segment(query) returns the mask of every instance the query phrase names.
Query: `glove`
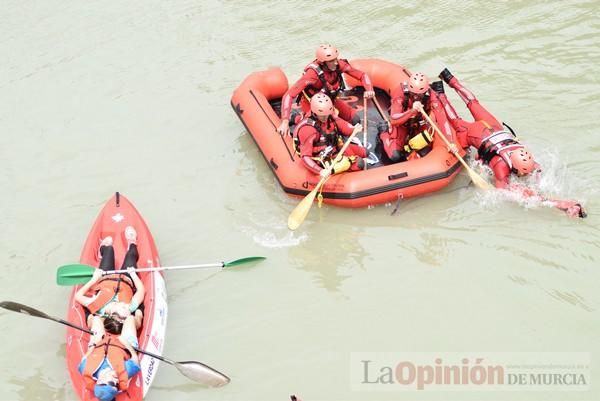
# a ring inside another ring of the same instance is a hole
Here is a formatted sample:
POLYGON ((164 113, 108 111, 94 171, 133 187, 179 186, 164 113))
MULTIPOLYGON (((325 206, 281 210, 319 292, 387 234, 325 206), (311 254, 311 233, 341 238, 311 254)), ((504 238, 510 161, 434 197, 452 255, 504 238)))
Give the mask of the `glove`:
POLYGON ((325 178, 329 177, 332 173, 331 169, 327 168, 325 168, 321 170, 319 174, 322 177, 320 178, 325 178))

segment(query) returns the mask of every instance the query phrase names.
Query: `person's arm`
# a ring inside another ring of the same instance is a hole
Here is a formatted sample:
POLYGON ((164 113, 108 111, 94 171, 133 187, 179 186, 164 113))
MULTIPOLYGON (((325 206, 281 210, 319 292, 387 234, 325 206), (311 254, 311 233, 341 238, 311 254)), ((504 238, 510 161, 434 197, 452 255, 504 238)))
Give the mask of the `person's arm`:
POLYGON ((374 97, 374 89, 368 74, 362 71, 355 68, 349 63, 344 60, 339 60, 340 70, 344 73, 358 80, 360 80, 362 85, 365 89, 364 97, 369 98, 374 97))
POLYGON ((130 305, 130 312, 133 313, 143 302, 145 295, 145 287, 142 281, 139 277, 135 271, 135 268, 127 268, 127 272, 128 272, 136 288, 136 291, 132 298, 130 305))
POLYGON ((290 116, 292 103, 297 97, 299 95, 309 86, 314 86, 318 80, 318 78, 312 69, 304 73, 302 77, 295 82, 286 92, 282 98, 281 115, 281 119, 289 119, 290 116))
POLYGON ((419 114, 418 107, 421 103, 415 101, 411 108, 410 106, 407 110, 403 111, 404 96, 401 91, 397 97, 392 98, 391 108, 390 113, 390 122, 392 126, 396 126, 405 124, 408 120, 415 117, 419 114))
POLYGON ((92 278, 88 282, 78 289, 74 297, 75 300, 82 305, 85 306, 89 305, 95 298, 95 296, 91 297, 83 295, 94 285, 95 285, 102 276, 102 269, 96 269, 93 274, 92 278))
MULTIPOLYGON (((431 110, 435 118, 436 123, 441 132, 445 135, 447 140, 453 145, 454 144, 451 126, 448 120, 444 109, 442 106, 436 93, 432 91, 431 100, 431 110)), ((454 148, 449 146, 448 151, 455 154, 458 150, 455 144, 454 148)))
POLYGON ((313 145, 315 137, 319 134, 313 127, 309 126, 303 126, 297 133, 300 143, 299 149, 303 164, 310 171, 315 174, 320 174, 322 168, 316 161, 312 159, 313 155, 313 145))
POLYGON ((489 166, 494 174, 495 182, 495 187, 499 189, 509 189, 509 180, 511 173, 510 169, 506 163, 501 157, 496 155, 490 161, 489 166))
POLYGON ((340 133, 345 136, 349 136, 353 133, 354 129, 358 126, 360 131, 362 129, 362 125, 360 123, 355 126, 340 117, 336 116, 335 118, 334 116, 334 122, 336 125, 340 133))

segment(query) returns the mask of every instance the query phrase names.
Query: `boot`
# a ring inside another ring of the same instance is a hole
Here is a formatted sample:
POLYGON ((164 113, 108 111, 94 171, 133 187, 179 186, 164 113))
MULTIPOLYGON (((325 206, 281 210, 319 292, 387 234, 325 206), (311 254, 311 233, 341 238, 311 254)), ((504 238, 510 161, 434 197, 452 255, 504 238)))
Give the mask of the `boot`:
POLYGON ((430 84, 431 89, 437 93, 440 94, 444 94, 444 86, 442 81, 435 81, 430 84))
POLYGON ((449 84, 451 79, 454 78, 454 77, 450 71, 446 68, 444 68, 439 75, 440 78, 447 84, 449 84))
POLYGON ((394 163, 407 161, 406 160, 408 155, 406 152, 397 150, 394 150, 390 158, 390 161, 394 163))
POLYGON ((356 165, 359 170, 363 170, 365 166, 365 160, 361 157, 357 157, 355 161, 356 165))

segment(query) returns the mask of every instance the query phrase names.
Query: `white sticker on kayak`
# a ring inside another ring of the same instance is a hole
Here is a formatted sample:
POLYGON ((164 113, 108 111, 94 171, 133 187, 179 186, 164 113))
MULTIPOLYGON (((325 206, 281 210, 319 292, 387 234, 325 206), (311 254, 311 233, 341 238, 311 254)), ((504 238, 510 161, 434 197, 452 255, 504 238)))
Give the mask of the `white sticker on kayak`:
POLYGON ((112 217, 113 220, 118 223, 122 221, 125 217, 122 214, 118 213, 113 216, 112 217))

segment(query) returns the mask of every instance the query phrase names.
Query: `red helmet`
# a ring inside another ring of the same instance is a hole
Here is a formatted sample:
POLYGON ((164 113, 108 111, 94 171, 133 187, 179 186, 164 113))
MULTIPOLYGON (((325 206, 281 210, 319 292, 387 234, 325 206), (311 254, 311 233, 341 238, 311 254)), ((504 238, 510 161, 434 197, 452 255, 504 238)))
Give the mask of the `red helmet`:
POLYGON ((422 73, 416 72, 409 77, 408 84, 409 91, 414 94, 424 94, 430 87, 428 78, 422 73))
POLYGON ((338 56, 339 52, 335 47, 329 44, 321 44, 316 51, 316 58, 319 63, 323 63, 329 61, 335 60, 338 56))
POLYGON ((318 116, 328 116, 332 115, 334 111, 333 104, 330 97, 321 92, 314 95, 311 99, 311 112, 318 116))
POLYGON ((512 168, 517 171, 518 175, 526 175, 532 173, 535 169, 536 164, 534 159, 532 155, 524 148, 520 148, 510 153, 510 160, 512 164, 512 168))

